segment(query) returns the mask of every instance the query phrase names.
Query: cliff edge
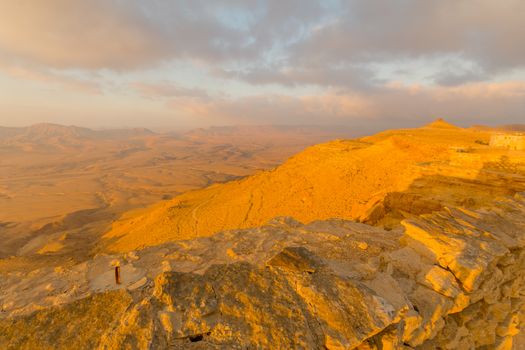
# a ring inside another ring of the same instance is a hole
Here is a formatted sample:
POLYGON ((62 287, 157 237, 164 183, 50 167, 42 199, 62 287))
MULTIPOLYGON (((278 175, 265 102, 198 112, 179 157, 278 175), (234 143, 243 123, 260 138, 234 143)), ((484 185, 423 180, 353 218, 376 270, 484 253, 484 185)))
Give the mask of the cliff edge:
POLYGON ((60 300, 62 290, 58 290, 42 304, 28 308, 24 293, 32 293, 40 288, 50 289, 49 271, 36 272, 29 276, 10 276, 0 290, 5 294, 7 284, 18 293, 0 295, 4 310, 0 324, 0 347, 10 349, 50 348, 57 349, 152 349, 304 348, 309 349, 512 349, 513 339, 524 322, 525 253, 525 193, 495 201, 490 207, 470 210, 460 207, 445 208, 438 212, 403 221, 403 229, 390 231, 359 223, 342 220, 317 221, 304 225, 290 218, 277 218, 262 227, 224 232, 208 237, 170 243, 120 255, 96 256, 85 271, 107 268, 116 259, 122 263, 123 285, 113 286, 111 273, 84 274, 82 265, 52 272, 58 281, 77 280, 76 292, 60 300), (24 288, 30 282, 33 290, 24 288))

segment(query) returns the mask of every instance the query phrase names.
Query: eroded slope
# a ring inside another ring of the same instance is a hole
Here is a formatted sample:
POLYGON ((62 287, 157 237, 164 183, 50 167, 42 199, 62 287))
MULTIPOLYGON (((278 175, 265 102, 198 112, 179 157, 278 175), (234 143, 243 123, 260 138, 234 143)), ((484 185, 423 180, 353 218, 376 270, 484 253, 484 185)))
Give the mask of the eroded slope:
POLYGON ((222 230, 260 226, 275 216, 292 216, 303 222, 337 217, 371 223, 388 229, 398 226, 403 219, 439 210, 445 205, 459 205, 475 208, 490 202, 495 196, 512 194, 525 188, 525 153, 512 153, 487 147, 490 132, 443 126, 444 121, 420 129, 396 130, 352 141, 335 141, 311 147, 291 158, 280 167, 239 180, 183 194, 171 200, 137 212, 131 212, 115 223, 107 235, 106 249, 113 251, 125 251, 179 239, 207 236, 222 230))

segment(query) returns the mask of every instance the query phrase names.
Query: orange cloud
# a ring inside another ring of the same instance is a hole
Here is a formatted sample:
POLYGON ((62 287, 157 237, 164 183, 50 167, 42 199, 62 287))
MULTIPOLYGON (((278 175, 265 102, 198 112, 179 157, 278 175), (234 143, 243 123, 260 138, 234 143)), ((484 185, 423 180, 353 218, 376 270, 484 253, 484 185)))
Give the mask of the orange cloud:
POLYGON ((101 68, 110 67, 118 69, 139 65, 151 59, 157 59, 163 44, 150 25, 124 6, 118 6, 116 2, 101 0, 80 1, 60 0, 33 1, 29 0, 12 1, 7 0, 0 0, 0 50, 19 62, 25 62, 59 68, 81 67, 86 68, 101 68))
POLYGON ((514 98, 525 97, 525 82, 519 81, 505 81, 507 82, 489 83, 472 83, 446 89, 436 91, 444 98, 452 96, 459 96, 471 98, 482 98, 486 99, 503 98, 514 98))
POLYGON ((414 119, 422 117, 428 117, 443 116, 451 118, 466 125, 471 121, 476 123, 487 122, 496 122, 504 118, 508 121, 517 122, 523 122, 523 118, 525 94, 525 82, 515 81, 503 82, 470 83, 452 87, 436 86, 407 85, 400 83, 389 83, 382 92, 367 95, 373 107, 373 114, 379 117, 387 117, 402 119, 414 119))
POLYGON ((47 84, 59 85, 65 88, 90 94, 102 94, 100 85, 94 82, 86 80, 68 76, 62 74, 58 74, 47 71, 42 71, 35 69, 26 68, 18 66, 14 66, 4 65, 0 63, 0 71, 11 77, 20 79, 36 81, 47 84))
POLYGON ((523 103, 525 96, 525 82, 503 82, 501 83, 475 83, 454 87, 428 87, 417 85, 406 85, 399 83, 390 83, 381 90, 367 93, 350 92, 346 94, 331 92, 320 95, 299 96, 277 95, 260 95, 238 98, 219 98, 203 101, 185 97, 172 99, 166 105, 171 109, 183 112, 187 117, 202 120, 218 120, 229 123, 272 123, 335 124, 360 122, 382 123, 395 127, 397 122, 408 124, 422 122, 438 116, 444 116, 461 123, 491 121, 503 116, 512 121, 519 122, 523 115, 523 103))
POLYGON ((411 95, 416 95, 426 94, 438 100, 443 100, 459 98, 484 99, 489 100, 493 99, 525 97, 525 82, 521 81, 504 81, 502 82, 484 82, 468 83, 457 86, 425 86, 417 84, 408 85, 401 82, 390 82, 385 86, 388 90, 393 91, 402 92, 411 95))
POLYGON ((293 123, 314 124, 339 123, 348 121, 348 119, 361 117, 369 114, 369 102, 360 96, 344 95, 297 96, 280 95, 274 94, 272 95, 259 95, 237 98, 218 98, 205 101, 188 98, 178 98, 170 100, 166 105, 171 109, 183 111, 189 115, 200 119, 219 120, 231 123, 261 123, 274 124, 293 123))
POLYGON ((141 96, 148 98, 158 98, 181 97, 191 97, 201 99, 209 99, 207 92, 201 89, 183 87, 172 83, 167 82, 153 83, 135 82, 128 85, 133 89, 139 92, 141 96))

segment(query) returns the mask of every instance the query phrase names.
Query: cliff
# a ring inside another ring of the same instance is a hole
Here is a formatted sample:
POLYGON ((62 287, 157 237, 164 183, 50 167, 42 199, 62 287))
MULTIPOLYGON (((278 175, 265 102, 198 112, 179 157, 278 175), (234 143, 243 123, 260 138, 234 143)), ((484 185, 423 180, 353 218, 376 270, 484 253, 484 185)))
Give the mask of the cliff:
POLYGON ((53 270, 38 270, 29 275, 12 273, 0 286, 0 347, 4 349, 149 349, 153 348, 194 349, 270 348, 345 349, 509 349, 524 320, 525 248, 525 193, 495 201, 489 206, 471 210, 460 207, 445 207, 441 210, 402 221, 402 228, 388 231, 361 223, 334 219, 302 224, 290 218, 278 218, 261 227, 223 232, 209 237, 169 243, 124 254, 100 255, 86 263, 53 270), (112 283, 111 262, 121 261, 124 283, 118 287, 112 283), (33 297, 41 290, 47 290, 47 298, 33 297))

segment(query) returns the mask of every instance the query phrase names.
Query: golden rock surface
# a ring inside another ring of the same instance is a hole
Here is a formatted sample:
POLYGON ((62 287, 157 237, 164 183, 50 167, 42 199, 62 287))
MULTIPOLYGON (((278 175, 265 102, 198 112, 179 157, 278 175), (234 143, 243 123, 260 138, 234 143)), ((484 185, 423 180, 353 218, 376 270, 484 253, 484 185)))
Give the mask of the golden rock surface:
POLYGON ((290 218, 277 218, 258 228, 227 231, 208 237, 169 243, 128 253, 98 256, 84 266, 72 266, 60 271, 38 271, 30 276, 12 276, 2 283, 0 300, 3 310, 0 326, 0 347, 7 349, 34 349, 37 343, 39 348, 58 349, 242 349, 246 348, 361 349, 512 349, 514 337, 522 327, 525 315, 525 194, 518 194, 492 202, 491 206, 473 210, 451 208, 403 221, 404 228, 390 231, 360 223, 335 219, 302 224, 290 218), (48 294, 48 299, 31 298, 30 294, 57 279, 73 282, 77 278, 76 292, 63 296, 72 285, 48 294), (101 277, 117 258, 122 264, 123 284, 113 285, 109 276, 101 277), (18 294, 4 293, 6 286, 18 290, 18 294))
POLYGON ((105 236, 106 240, 104 247, 107 251, 122 252, 176 240, 207 236, 225 230, 260 226, 275 217, 289 216, 304 222, 337 218, 360 221, 388 228, 398 227, 401 220, 440 210, 446 206, 460 206, 468 208, 478 208, 491 202, 494 198, 525 190, 525 152, 497 149, 487 146, 491 133, 486 130, 456 128, 441 120, 426 127, 416 129, 394 130, 355 140, 340 140, 313 146, 293 157, 277 168, 224 184, 217 184, 201 190, 191 191, 148 208, 128 213, 115 222, 105 236))

